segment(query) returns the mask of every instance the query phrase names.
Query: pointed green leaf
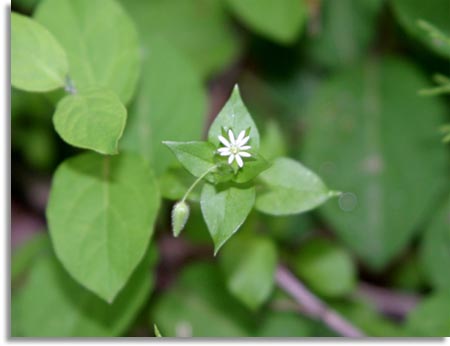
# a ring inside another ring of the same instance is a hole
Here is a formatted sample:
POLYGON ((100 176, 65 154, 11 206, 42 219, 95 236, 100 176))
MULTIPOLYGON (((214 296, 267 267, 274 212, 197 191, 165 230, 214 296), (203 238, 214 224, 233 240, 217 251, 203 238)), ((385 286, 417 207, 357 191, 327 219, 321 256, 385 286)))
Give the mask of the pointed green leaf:
POLYGON ((154 324, 154 331, 155 337, 163 337, 158 328, 156 324, 154 324))
POLYGON ((105 89, 90 89, 73 95, 69 95, 64 98, 58 103, 53 119, 54 126, 59 135, 68 143, 77 147, 93 150, 103 154, 118 154, 118 142, 121 137, 126 124, 127 112, 120 100, 113 92, 105 89))
POLYGON ((344 192, 336 203, 328 203, 320 210, 340 238, 374 269, 380 269, 386 265, 407 246, 417 228, 425 219, 440 196, 443 188, 448 186, 448 158, 445 147, 442 143, 438 129, 444 121, 446 109, 439 98, 427 98, 418 96, 416 92, 427 84, 426 79, 411 65, 397 58, 387 58, 377 61, 370 61, 341 73, 323 85, 315 94, 305 124, 305 131, 302 161, 316 171, 332 186, 344 192))
POLYGON ((201 197, 201 209, 210 234, 213 240, 215 248, 215 255, 226 241, 234 234, 235 234, 244 222, 253 207, 255 200, 255 188, 252 186, 248 187, 244 186, 220 185, 213 186, 207 182, 203 187, 201 197))
POLYGON ((120 144, 122 149, 138 153, 151 162, 158 176, 164 173, 170 164, 176 162, 175 157, 169 153, 162 142, 167 140, 174 141, 189 141, 201 139, 206 111, 206 94, 200 78, 196 72, 183 56, 166 41, 160 39, 155 41, 144 61, 142 78, 138 93, 129 113, 129 117, 123 139, 120 144))
POLYGON ((139 76, 140 62, 139 44, 137 32, 133 22, 119 4, 114 0, 44 0, 39 5, 35 13, 36 20, 45 26, 58 40, 63 46, 68 56, 70 68, 69 74, 74 83, 75 89, 79 91, 93 87, 105 87, 113 90, 125 105, 131 99, 139 76))
POLYGON ((17 318, 20 323, 20 332, 27 337, 107 337, 120 336, 127 330, 147 299, 153 288, 153 275, 150 269, 156 264, 156 254, 153 248, 144 258, 136 269, 125 287, 112 304, 107 303, 81 286, 66 272, 52 252, 36 258, 29 275, 27 282, 14 299, 17 305, 17 318))
POLYGON ((127 281, 133 271, 144 255, 153 232, 153 227, 160 201, 159 194, 152 172, 141 158, 130 154, 110 157, 104 157, 91 153, 86 153, 67 160, 59 166, 54 176, 47 209, 47 216, 52 240, 57 256, 69 273, 84 286, 105 300, 111 302, 127 281))
POLYGON ((429 278, 430 282, 435 289, 438 289, 450 291, 450 276, 445 274, 450 266, 450 198, 448 198, 446 202, 431 221, 429 228, 425 230, 421 251, 421 257, 423 268, 423 273, 429 278))
POLYGON ((265 213, 275 215, 284 215, 295 214, 307 211, 317 207, 325 202, 331 197, 335 196, 336 192, 329 190, 318 176, 298 162, 288 158, 277 158, 270 168, 260 174, 259 178, 263 185, 262 191, 258 191, 258 195, 256 201, 256 208, 265 213))
POLYGON ((13 12, 11 15, 11 83, 14 87, 28 91, 39 92, 48 91, 65 86, 65 81, 69 68, 67 57, 65 51, 50 32, 43 26, 30 18, 13 12))
POLYGON ((175 155, 180 163, 193 175, 197 177, 201 176, 215 165, 214 161, 213 161, 216 150, 212 144, 208 142, 193 141, 189 142, 179 142, 165 141, 164 143, 175 155))
POLYGON ((272 292, 274 285, 274 278, 277 261, 277 251, 275 246, 268 238, 254 237, 249 237, 245 235, 238 235, 231 240, 223 249, 220 256, 220 262, 226 276, 227 286, 230 292, 237 298, 250 308, 254 310, 261 306, 269 297, 272 292))
POLYGON ((291 43, 299 36, 306 19, 307 13, 307 9, 306 2, 295 0, 227 0, 228 4, 237 16, 240 19, 247 25, 256 32, 276 41, 285 44, 291 43))
POLYGON ((262 172, 268 169, 271 165, 267 160, 257 153, 251 152, 252 157, 248 158, 244 158, 244 166, 238 170, 236 175, 232 180, 238 183, 245 183, 252 180, 258 176, 262 172))
POLYGON ((252 150, 257 151, 259 147, 259 132, 252 118, 242 100, 238 86, 236 85, 233 90, 231 96, 217 116, 209 129, 208 138, 210 142, 217 146, 221 145, 217 137, 222 134, 222 127, 226 129, 232 129, 236 137, 240 131, 245 131, 250 127, 250 140, 247 144, 252 146, 252 150))

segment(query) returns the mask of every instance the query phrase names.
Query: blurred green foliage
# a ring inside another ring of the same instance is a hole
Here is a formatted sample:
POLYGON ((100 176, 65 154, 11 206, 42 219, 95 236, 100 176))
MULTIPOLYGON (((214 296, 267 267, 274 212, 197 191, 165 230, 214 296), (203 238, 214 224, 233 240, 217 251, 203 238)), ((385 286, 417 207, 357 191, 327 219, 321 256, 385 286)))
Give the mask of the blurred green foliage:
MULTIPOLYGON (((261 131, 260 152, 268 160, 284 155, 299 160, 317 173, 326 185, 344 193, 315 212, 277 218, 252 211, 239 233, 214 257, 209 234, 199 208, 200 189, 190 193, 191 215, 180 240, 172 242, 170 232, 170 202, 162 203, 150 248, 142 240, 138 245, 143 256, 133 256, 138 267, 119 279, 125 286, 110 305, 87 289, 96 280, 95 286, 114 281, 132 268, 119 261, 109 278, 95 277, 80 284, 57 258, 71 253, 69 245, 62 256, 44 233, 40 233, 12 250, 11 277, 11 336, 154 336, 191 336, 226 337, 249 336, 340 336, 337 332, 300 311, 296 302, 278 289, 275 274, 278 263, 287 264, 308 289, 368 336, 449 336, 450 284, 448 270, 450 263, 449 149, 440 131, 449 121, 448 79, 450 59, 450 3, 446 0, 423 1, 417 0, 260 0, 71 0, 12 0, 12 11, 31 16, 49 30, 68 54, 70 81, 66 88, 104 87, 115 92, 128 111, 123 138, 119 138, 119 151, 141 158, 138 165, 152 165, 163 199, 179 200, 195 178, 178 165, 162 140, 200 140, 237 80, 244 102, 261 131), (357 298, 361 281, 382 288, 387 292, 416 297, 420 302, 393 317, 373 301, 357 298), (433 74, 438 85, 433 87, 433 74)), ((12 200, 29 206, 23 191, 30 188, 30 176, 52 177, 57 165, 77 152, 60 139, 53 128, 52 117, 58 102, 66 95, 63 90, 34 93, 11 88, 12 200)), ((149 212, 160 203, 143 201, 137 209, 131 196, 146 193, 156 198, 139 176, 124 186, 117 180, 114 185, 129 191, 126 198, 117 198, 113 204, 130 213, 149 212)), ((98 254, 98 248, 123 254, 124 248, 105 248, 105 234, 91 229, 90 253, 98 254)), ((100 199, 104 190, 100 169, 89 176, 99 189, 89 191, 100 199)), ((85 230, 86 219, 80 215, 75 222, 60 221, 68 229, 85 230)), ((58 194, 72 197, 76 185, 68 182, 58 194)), ((130 227, 111 217, 117 227, 132 232, 130 227)), ((73 257, 73 268, 90 259, 73 257)), ((153 216, 144 218, 150 235, 153 216)), ((103 133, 101 125, 91 134, 95 139, 103 133)), ((94 210, 100 205, 80 204, 80 208, 94 210)), ((232 207, 249 213, 234 202, 232 207)), ((95 159, 90 168, 101 167, 95 159)), ((73 167, 74 174, 80 174, 80 168, 73 167)), ((286 177, 278 184, 291 183, 286 177)))

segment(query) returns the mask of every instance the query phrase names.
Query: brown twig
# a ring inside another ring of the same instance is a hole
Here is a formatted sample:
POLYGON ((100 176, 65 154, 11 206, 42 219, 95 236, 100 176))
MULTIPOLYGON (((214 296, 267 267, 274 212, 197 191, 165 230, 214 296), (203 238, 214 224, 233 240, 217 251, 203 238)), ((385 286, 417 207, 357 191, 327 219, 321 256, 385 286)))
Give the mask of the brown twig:
POLYGON ((293 298, 300 306, 305 314, 312 318, 320 320, 334 331, 345 337, 363 337, 365 336, 361 331, 324 303, 304 286, 301 281, 297 278, 285 267, 279 264, 276 270, 276 281, 279 287, 293 298))

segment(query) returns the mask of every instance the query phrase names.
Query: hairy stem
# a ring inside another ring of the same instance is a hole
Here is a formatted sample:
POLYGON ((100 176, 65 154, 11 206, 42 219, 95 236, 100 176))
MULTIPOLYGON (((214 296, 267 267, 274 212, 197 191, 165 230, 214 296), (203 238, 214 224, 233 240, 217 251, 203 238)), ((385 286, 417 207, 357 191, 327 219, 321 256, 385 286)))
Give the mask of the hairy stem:
POLYGON ((182 203, 185 202, 185 201, 188 196, 201 180, 204 178, 211 172, 217 168, 217 165, 214 165, 204 172, 201 176, 196 179, 186 192, 180 202, 182 203))

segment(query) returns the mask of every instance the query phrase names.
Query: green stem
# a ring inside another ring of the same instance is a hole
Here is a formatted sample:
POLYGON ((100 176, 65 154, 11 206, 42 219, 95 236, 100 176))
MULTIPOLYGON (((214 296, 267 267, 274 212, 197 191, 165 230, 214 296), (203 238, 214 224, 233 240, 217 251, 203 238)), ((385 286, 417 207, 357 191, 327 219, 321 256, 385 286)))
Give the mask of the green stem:
POLYGON ((217 165, 214 165, 204 172, 201 176, 196 179, 186 192, 180 202, 182 203, 185 202, 185 201, 188 196, 200 181, 207 175, 215 169, 217 168, 217 165))

